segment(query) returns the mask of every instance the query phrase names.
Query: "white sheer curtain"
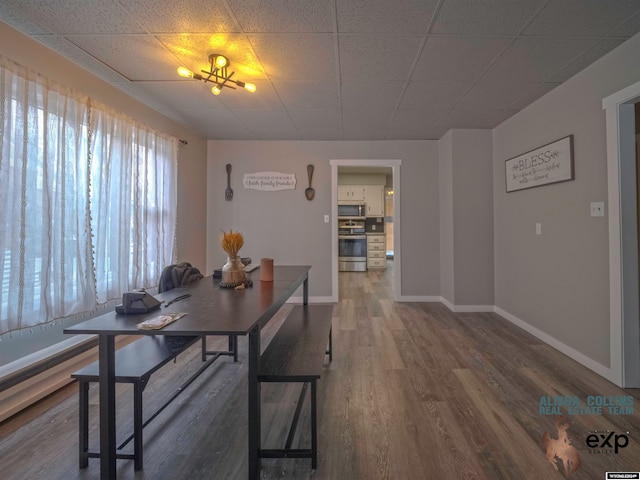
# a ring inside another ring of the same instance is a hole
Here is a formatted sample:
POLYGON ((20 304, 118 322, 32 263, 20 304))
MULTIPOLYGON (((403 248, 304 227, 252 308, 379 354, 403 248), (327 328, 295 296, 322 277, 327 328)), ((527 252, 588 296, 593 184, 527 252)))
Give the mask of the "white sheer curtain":
POLYGON ((0 335, 90 312, 109 300, 119 298, 124 291, 157 285, 162 269, 174 261, 177 193, 177 139, 156 132, 83 96, 79 96, 0 56, 0 226, 0 335))
POLYGON ((74 96, 69 92, 50 84, 43 78, 14 63, 0 57, 0 223, 3 227, 0 236, 0 333, 31 327, 92 308, 95 302, 88 209, 88 182, 86 141, 87 99, 74 96))
POLYGON ((125 291, 141 287, 156 286, 163 268, 173 262, 176 216, 177 189, 175 179, 177 175, 177 139, 160 134, 117 114, 102 106, 93 106, 91 110, 91 137, 92 227, 94 238, 98 302, 103 303, 110 299, 117 298, 125 291))

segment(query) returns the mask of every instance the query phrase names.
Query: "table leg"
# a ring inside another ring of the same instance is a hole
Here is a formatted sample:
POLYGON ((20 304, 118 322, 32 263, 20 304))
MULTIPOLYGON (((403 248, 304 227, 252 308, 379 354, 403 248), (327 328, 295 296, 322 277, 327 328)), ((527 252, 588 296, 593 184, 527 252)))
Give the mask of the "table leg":
POLYGON ((308 273, 303 283, 303 305, 308 305, 308 273))
POLYGON ((258 380, 258 374, 260 358, 260 327, 256 326, 249 334, 248 343, 249 356, 248 361, 248 444, 249 448, 248 457, 248 478, 251 480, 257 480, 260 476, 260 458, 259 453, 261 441, 261 386, 258 380))
POLYGON ((115 414, 115 357, 114 336, 110 335, 99 335, 99 400, 100 422, 100 465, 101 479, 107 479, 111 480, 116 478, 116 437, 115 414))

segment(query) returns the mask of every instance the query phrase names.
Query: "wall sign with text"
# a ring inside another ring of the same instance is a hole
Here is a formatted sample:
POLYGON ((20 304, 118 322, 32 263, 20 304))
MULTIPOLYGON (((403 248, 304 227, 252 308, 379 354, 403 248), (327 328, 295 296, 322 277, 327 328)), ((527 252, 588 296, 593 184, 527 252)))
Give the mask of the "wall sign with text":
POLYGON ((296 179, 295 174, 289 174, 277 172, 259 172, 257 173, 248 173, 244 175, 243 184, 245 189, 255 189, 265 191, 276 191, 290 189, 295 189, 296 183, 296 179))
POLYGON ((574 179, 573 145, 573 134, 518 156, 505 161, 506 193, 524 189, 554 183, 566 181, 574 179))

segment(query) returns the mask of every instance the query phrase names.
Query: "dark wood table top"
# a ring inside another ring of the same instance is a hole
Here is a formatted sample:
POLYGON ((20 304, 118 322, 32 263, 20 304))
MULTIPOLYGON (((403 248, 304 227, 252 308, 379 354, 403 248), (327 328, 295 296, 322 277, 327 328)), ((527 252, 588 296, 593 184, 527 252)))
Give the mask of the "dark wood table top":
POLYGON ((153 296, 163 303, 188 292, 190 297, 170 305, 145 314, 131 314, 125 315, 112 312, 90 319, 64 329, 64 334, 91 334, 114 335, 126 334, 145 335, 204 335, 247 334, 259 324, 261 328, 300 286, 308 277, 309 266, 274 266, 274 282, 261 282, 258 275, 254 275, 254 285, 241 290, 219 288, 219 279, 208 276, 189 286, 174 289, 153 296), (138 330, 136 324, 160 314, 171 312, 184 312, 188 314, 159 330, 138 330))

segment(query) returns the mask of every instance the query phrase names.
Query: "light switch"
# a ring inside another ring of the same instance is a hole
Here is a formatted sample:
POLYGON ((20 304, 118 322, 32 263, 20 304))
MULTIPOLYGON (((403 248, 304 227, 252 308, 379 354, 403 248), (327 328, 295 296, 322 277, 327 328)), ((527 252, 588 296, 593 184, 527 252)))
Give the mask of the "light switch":
POLYGON ((324 215, 324 223, 329 223, 330 221, 330 216, 328 215, 324 215))
POLYGON ((591 202, 590 206, 591 216, 594 217, 604 217, 605 212, 604 211, 604 202, 591 202))
POLYGON ((541 235, 541 223, 536 223, 536 233, 537 235, 541 235))

